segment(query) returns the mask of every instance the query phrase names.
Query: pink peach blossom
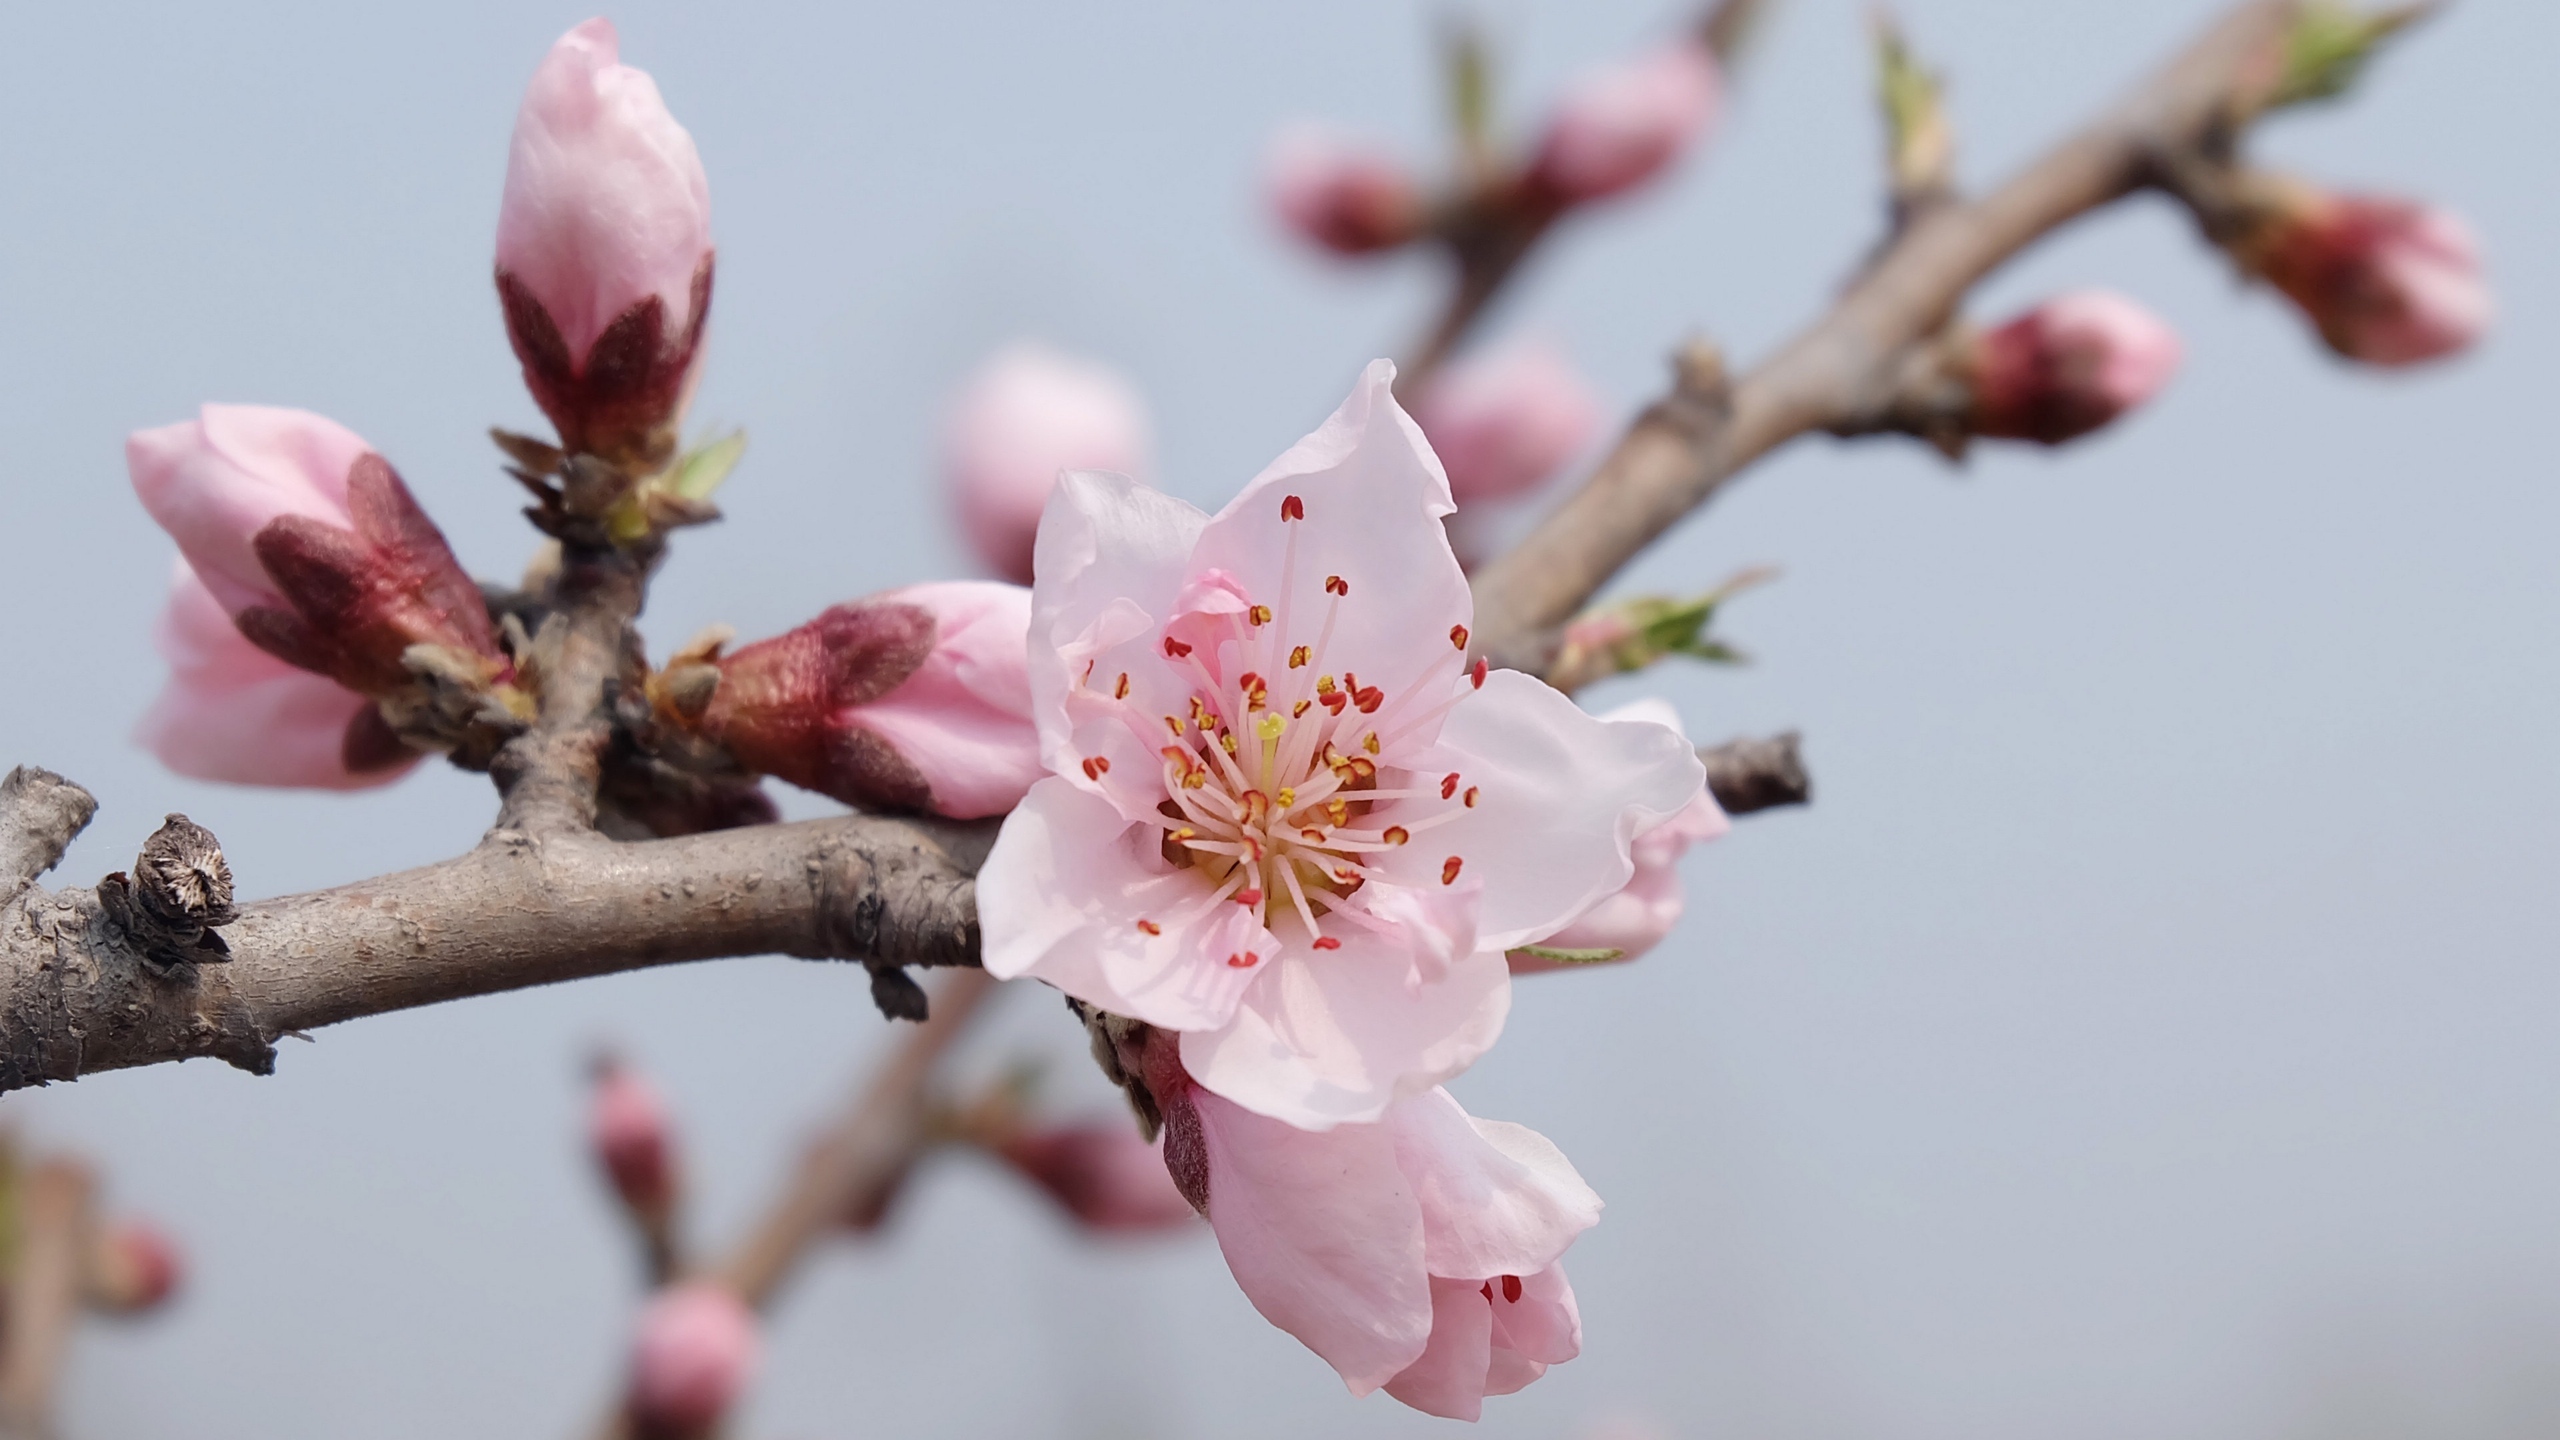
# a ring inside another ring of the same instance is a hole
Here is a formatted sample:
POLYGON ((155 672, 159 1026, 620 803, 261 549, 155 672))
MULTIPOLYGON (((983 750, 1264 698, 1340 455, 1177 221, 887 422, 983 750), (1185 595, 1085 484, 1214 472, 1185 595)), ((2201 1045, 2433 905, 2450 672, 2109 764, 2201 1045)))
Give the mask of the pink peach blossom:
POLYGON ((1208 1217, 1235 1279, 1260 1313, 1332 1364, 1355 1396, 1383 1387, 1398 1400, 1436 1416, 1475 1420, 1485 1396, 1513 1393, 1580 1351, 1580 1317, 1559 1259, 1576 1237, 1597 1221, 1602 1204, 1553 1144, 1527 1127, 1470 1117, 1442 1087, 1393 1101, 1379 1120, 1312 1132, 1254 1113, 1194 1083, 1161 1035, 1147 1043, 1147 1086, 1165 1116, 1167 1165, 1208 1217))
POLYGON ((832 608, 807 625, 716 659, 720 682, 696 724, 750 768, 853 804, 927 811, 957 818, 979 818, 1012 809, 1042 772, 1025 655, 1032 594, 1018 586, 966 581, 919 584, 832 608))
POLYGON ((690 1282, 661 1291, 642 1311, 633 1346, 627 1399, 632 1415, 645 1435, 688 1436, 709 1430, 736 1403, 760 1366, 761 1343, 755 1314, 728 1288, 709 1282, 690 1282))
POLYGON ((1460 1072, 1493 1042, 1509 1006, 1506 949, 1543 939, 1631 878, 1631 837, 1688 805, 1704 777, 1689 745, 1660 726, 1603 724, 1533 677, 1468 664, 1469 591, 1440 523, 1454 509, 1440 465, 1391 393, 1392 365, 1373 363, 1336 415, 1256 477, 1217 517, 1118 477, 1074 472, 1062 481, 1039 531, 1030 674, 1045 777, 1010 816, 977 882, 986 969, 1004 978, 1030 974, 1101 1008, 1182 1033, 1183 1062, 1208 1088, 1256 1112, 1309 1128, 1378 1120, 1393 1102, 1460 1072))
POLYGON ((135 730, 135 739, 174 771, 194 778, 257 785, 350 790, 384 785, 408 773, 420 757, 391 747, 371 701, 322 676, 301 670, 262 651, 242 636, 211 592, 182 558, 177 564, 170 597, 155 629, 155 645, 170 667, 170 678, 135 730))
POLYGON ((707 180, 691 136, 673 119, 648 73, 619 63, 617 34, 609 21, 596 17, 556 41, 526 90, 511 146, 495 247, 496 278, 511 339, 534 397, 559 428, 567 447, 645 464, 664 462, 693 379, 714 275, 707 180))
POLYGON ((1554 347, 1534 340, 1504 346, 1456 365, 1432 383, 1413 414, 1445 468, 1454 500, 1461 507, 1523 494, 1550 478, 1591 440, 1601 421, 1601 402, 1554 347))
MULTIPOLYGON (((1710 790, 1703 789, 1689 805, 1670 818, 1637 834, 1631 846, 1634 874, 1624 889, 1600 902, 1542 943, 1556 949, 1621 950, 1620 960, 1634 959, 1658 945, 1682 916, 1685 901, 1676 863, 1692 845, 1720 838, 1730 830, 1730 821, 1710 790)), ((1667 702, 1647 697, 1610 711, 1600 718, 1611 723, 1650 723, 1681 730, 1676 712, 1667 702)), ((1508 958, 1513 975, 1563 968, 1556 962, 1516 952, 1508 958)))
POLYGON ((672 1207, 677 1181, 672 1124, 663 1100, 643 1076, 625 1064, 608 1056, 597 1063, 590 1095, 587 1128, 590 1149, 615 1192, 633 1213, 662 1216, 672 1207))
POLYGON ((2182 346, 2174 330, 2142 306, 2114 292, 2091 289, 2056 296, 1977 338, 1973 357, 1975 410, 1971 427, 1974 434, 2058 444, 2096 430, 2151 398, 2168 382, 2182 359, 2182 346))
POLYGON ((282 607, 288 603, 254 551, 253 539, 281 516, 300 516, 336 528, 352 528, 347 485, 354 463, 372 449, 359 436, 326 417, 302 410, 278 407, 205 404, 196 420, 133 432, 125 443, 131 481, 147 512, 173 537, 205 586, 232 615, 254 606, 282 607))
POLYGON ((1125 1119, 1115 1123, 1063 1126, 1026 1132, 1001 1143, 996 1152, 1012 1167, 1043 1189, 1083 1226, 1106 1233, 1150 1231, 1194 1223, 1194 1211, 1168 1176, 1159 1145, 1143 1140, 1125 1119))
POLYGON ((2307 193, 2253 242, 2258 271, 2298 304, 2337 353, 2368 363, 2396 366, 2425 362, 2466 349, 2485 333, 2494 311, 2476 240, 2467 224, 2451 213, 2398 198, 2307 193))
POLYGON ((1144 481, 1151 470, 1149 428, 1144 404, 1134 387, 1109 367, 1034 342, 1018 341, 1001 348, 975 372, 952 406, 944 428, 944 480, 964 532, 982 560, 1003 579, 1026 585, 1031 581, 1033 542, 1041 515, 1059 473, 1068 469, 1112 471, 1144 481))
POLYGON ((1720 99, 1720 79, 1714 56, 1695 39, 1682 38, 1636 58, 1586 73, 1565 92, 1551 117, 1531 168, 1531 177, 1569 202, 1589 201, 1620 193, 1653 178, 1678 158, 1713 123, 1720 99))
POLYGON ((1283 130, 1274 142, 1266 166, 1266 189, 1275 212, 1290 229, 1314 245, 1346 255, 1366 254, 1403 245, 1421 235, 1424 217, 1422 197, 1414 179, 1400 163, 1373 147, 1312 124, 1299 124, 1283 130))

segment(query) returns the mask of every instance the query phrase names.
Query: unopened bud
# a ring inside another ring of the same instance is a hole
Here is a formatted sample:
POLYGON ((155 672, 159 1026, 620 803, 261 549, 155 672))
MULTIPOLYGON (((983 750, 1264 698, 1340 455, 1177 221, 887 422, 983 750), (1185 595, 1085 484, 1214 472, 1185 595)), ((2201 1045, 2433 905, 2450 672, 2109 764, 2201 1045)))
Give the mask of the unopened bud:
POLYGON ((1415 408, 1415 417, 1446 470, 1454 499, 1460 506, 1521 495, 1549 479, 1591 440, 1601 421, 1601 402, 1553 346, 1525 340, 1458 364, 1433 381, 1415 408))
POLYGON ((759 1367, 761 1343, 755 1315, 733 1292, 717 1284, 694 1282, 661 1291, 642 1311, 633 1344, 628 1394, 630 1417, 643 1440, 685 1440, 710 1433, 743 1393, 759 1367))
POLYGON ((1102 470, 1145 480, 1150 470, 1149 424, 1143 401, 1133 386, 1110 368, 1032 341, 1007 344, 980 366, 951 405, 944 428, 944 479, 964 533, 984 563, 1002 578, 1021 585, 1031 583, 1033 546, 1039 519, 1063 470, 1102 470))
POLYGON ((2175 332, 2155 315, 2122 296, 2102 290, 2083 290, 2059 296, 1977 337, 1972 350, 1973 410, 1968 429, 1976 435, 2059 444, 2096 430, 2152 397, 2165 385, 2180 363, 2183 348, 2175 332))
POLYGON ((619 1198, 638 1217, 661 1222, 673 1208, 678 1181, 671 1120, 658 1093, 641 1075, 610 1055, 595 1065, 588 1115, 588 1139, 597 1163, 619 1198))
POLYGON ((1042 1189, 1082 1225, 1100 1231, 1134 1232, 1176 1227, 1193 1219, 1195 1213, 1167 1172, 1160 1145, 1141 1138, 1129 1123, 1071 1126, 1019 1134, 1000 1144, 996 1153, 1042 1189))
POLYGON ((987 582, 941 582, 908 587, 827 611, 806 625, 715 659, 721 680, 696 722, 661 698, 660 714, 725 746, 742 766, 865 808, 920 810, 956 818, 978 818, 1010 811, 1042 773, 1032 721, 1027 659, 1030 593, 1019 587, 987 582))
POLYGON ((1712 54, 1696 39, 1682 38, 1636 58, 1585 73, 1561 96, 1532 162, 1531 179, 1568 202, 1590 201, 1619 193, 1649 181, 1680 157, 1714 121, 1720 95, 1718 68, 1712 54))
POLYGON ((2281 184, 2282 199, 2232 245, 2239 262, 2295 301, 2333 351, 2352 359, 2387 366, 2414 364, 2459 352, 2477 341, 2488 327, 2494 307, 2473 233, 2460 218, 2448 212, 2397 198, 2325 194, 2297 184, 2281 184))
POLYGON ((691 136, 672 118, 647 72, 619 63, 617 34, 609 21, 597 17, 567 32, 547 54, 524 95, 512 142, 496 241, 496 278, 510 337, 532 396, 558 428, 567 450, 595 454, 628 468, 653 469, 669 460, 699 351, 714 273, 706 177, 691 136))
POLYGON ((86 1279, 88 1301, 99 1310, 121 1315, 137 1315, 157 1309, 170 1300, 184 1280, 184 1255, 173 1238, 147 1221, 125 1220, 107 1225, 98 1236, 90 1258, 86 1279))
POLYGON ((1425 213, 1419 188, 1405 168, 1390 157, 1320 127, 1300 125, 1284 131, 1274 143, 1266 169, 1266 186, 1273 207, 1289 228, 1316 245, 1348 256, 1400 247, 1421 235, 1425 213))

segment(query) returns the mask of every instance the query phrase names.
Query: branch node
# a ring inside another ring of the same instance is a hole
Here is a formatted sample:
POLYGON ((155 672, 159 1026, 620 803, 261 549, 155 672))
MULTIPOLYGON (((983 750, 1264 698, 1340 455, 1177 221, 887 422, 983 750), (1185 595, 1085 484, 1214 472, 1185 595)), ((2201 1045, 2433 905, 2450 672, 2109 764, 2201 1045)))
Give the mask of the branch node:
POLYGON ((142 847, 131 877, 116 871, 99 882, 96 893, 109 918, 157 968, 228 961, 230 949, 215 928, 237 920, 231 873, 217 838, 182 814, 172 813, 142 847))
POLYGON ((82 787, 53 772, 36 767, 17 766, 0 783, 0 904, 5 906, 60 860, 73 839, 86 828, 98 808, 94 797, 82 787))

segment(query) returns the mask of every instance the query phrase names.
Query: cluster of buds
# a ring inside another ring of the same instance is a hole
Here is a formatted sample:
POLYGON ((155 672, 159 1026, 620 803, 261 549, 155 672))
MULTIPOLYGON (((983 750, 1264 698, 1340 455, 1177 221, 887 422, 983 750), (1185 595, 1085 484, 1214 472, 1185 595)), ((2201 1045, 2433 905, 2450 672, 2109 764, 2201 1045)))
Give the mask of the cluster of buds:
POLYGON ((1030 592, 993 582, 943 582, 913 586, 831 609, 799 628, 722 654, 727 635, 715 631, 679 653, 649 681, 649 696, 660 719, 675 732, 718 745, 740 765, 856 806, 976 818, 1009 811, 1040 774, 1026 665, 1030 592))

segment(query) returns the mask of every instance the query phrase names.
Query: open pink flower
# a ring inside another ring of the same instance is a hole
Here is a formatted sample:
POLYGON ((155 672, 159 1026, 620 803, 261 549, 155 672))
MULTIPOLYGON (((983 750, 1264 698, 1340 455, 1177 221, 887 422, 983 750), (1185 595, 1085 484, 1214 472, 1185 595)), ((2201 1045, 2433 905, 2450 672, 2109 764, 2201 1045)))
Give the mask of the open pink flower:
POLYGON ((1261 1314, 1331 1363, 1355 1395, 1383 1387, 1395 1398, 1434 1415, 1474 1421, 1485 1396, 1513 1393, 1580 1351, 1580 1320, 1559 1257, 1596 1220, 1602 1203, 1550 1141, 1523 1126, 1472 1118, 1440 1087, 1397 1100, 1378 1121, 1311 1132, 1259 1115, 1193 1084, 1160 1036, 1147 1043, 1146 1083, 1165 1117, 1167 1166, 1209 1218, 1236 1281, 1261 1314))
POLYGON ((1319 126, 1302 124, 1285 129, 1273 143, 1266 169, 1266 186, 1274 209, 1289 228, 1311 243, 1343 255, 1358 255, 1394 248, 1415 239, 1422 231, 1424 212, 1419 188, 1405 167, 1378 149, 1319 126))
POLYGON ((978 818, 1010 810, 1041 773, 1024 650, 1032 596, 1019 586, 962 581, 919 584, 829 609, 807 625, 706 662, 719 676, 704 705, 688 716, 671 695, 661 700, 749 767, 855 805, 928 811, 957 818, 978 818))
MULTIPOLYGON (((1682 916, 1686 903, 1676 863, 1692 845, 1720 838, 1730 830, 1730 821, 1710 790, 1703 789, 1689 805, 1673 816, 1637 834, 1631 847, 1635 871, 1627 885, 1542 942, 1548 948, 1586 950, 1619 950, 1619 960, 1635 959, 1659 944, 1682 916)), ((1681 730, 1676 711, 1666 702, 1649 696, 1602 715, 1607 722, 1659 724, 1681 730)), ((1513 975, 1572 967, 1516 951, 1508 958, 1513 975)))
POLYGON ((2333 350, 2352 359, 2395 367, 2439 358, 2467 348, 2485 334, 2494 310, 2476 240, 2466 223, 2449 212, 2392 197, 2331 195, 2296 186, 2277 218, 2243 244, 2259 273, 2298 304, 2333 350))
POLYGON ((1454 500, 1460 507, 1524 494, 1551 477, 1590 441, 1601 420, 1601 402, 1553 345, 1523 340, 1461 362, 1433 382, 1414 414, 1445 468, 1454 500))
POLYGON ((1144 404, 1134 387, 1109 367, 1026 340, 1004 346, 975 372, 952 406, 945 425, 944 473, 948 491, 966 536, 981 558, 1002 578, 1022 585, 1031 582, 1034 536, 1051 491, 1061 470, 1105 470, 1145 480, 1149 471, 1149 427, 1144 404))
POLYGON ((571 449, 648 460, 670 435, 691 379, 711 290, 713 261, 706 176, 690 135, 673 119, 648 73, 619 63, 617 35, 610 21, 596 17, 570 30, 549 51, 525 93, 511 146, 496 241, 496 275, 510 335, 530 388, 571 449))
POLYGON ((712 1282, 690 1282, 662 1291, 642 1310, 633 1344, 628 1399, 631 1415, 642 1436, 675 1438, 707 1433, 736 1402, 760 1367, 761 1343, 755 1314, 730 1290, 712 1282))
POLYGON ((2089 289, 2059 295, 1978 337, 1973 352, 1974 434, 2058 444, 2092 432, 2152 398, 2175 373, 2183 353, 2178 336, 2165 322, 2133 301, 2111 291, 2089 289))
POLYGON ((1569 202, 1588 201, 1619 193, 1650 180, 1677 159, 1714 120, 1721 89, 1714 55, 1694 39, 1682 38, 1634 59, 1585 73, 1558 101, 1532 166, 1532 177, 1569 202))
POLYGON ((135 739, 179 775, 240 784, 349 790, 384 785, 408 773, 420 757, 397 743, 370 700, 320 675, 294 667, 256 647, 238 631, 221 604, 182 558, 153 639, 170 668, 169 679, 135 730, 135 739))
POLYGON ((1632 835, 1685 807, 1702 789, 1703 769, 1680 736, 1656 726, 1603 724, 1533 677, 1468 663, 1469 592, 1440 523, 1453 509, 1440 465, 1389 391, 1394 367, 1375 362, 1336 414, 1257 477, 1217 517, 1114 476, 1064 477, 1040 530, 1031 637, 1033 712, 1048 770, 1005 826, 977 884, 986 969, 1003 977, 1031 974, 1104 1009, 1182 1033, 1183 1063, 1205 1086, 1250 1109, 1308 1128, 1378 1120, 1391 1104, 1464 1069, 1495 1040, 1509 1005, 1504 950, 1542 939, 1627 883, 1632 835))

